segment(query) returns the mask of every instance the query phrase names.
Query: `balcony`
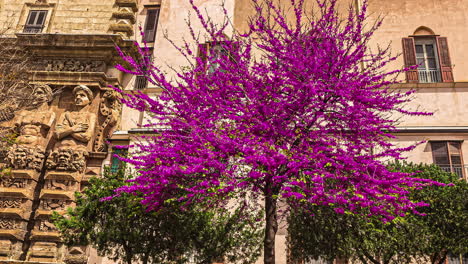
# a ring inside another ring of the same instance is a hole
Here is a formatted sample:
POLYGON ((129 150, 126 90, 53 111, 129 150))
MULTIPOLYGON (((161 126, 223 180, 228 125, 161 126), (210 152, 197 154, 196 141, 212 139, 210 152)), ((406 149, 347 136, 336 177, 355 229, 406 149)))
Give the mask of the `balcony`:
POLYGON ((462 165, 451 165, 448 164, 444 165, 439 165, 439 167, 443 170, 447 172, 451 172, 459 176, 460 179, 463 179, 467 173, 468 169, 468 164, 462 165))
POLYGON ((36 26, 30 25, 25 25, 24 28, 23 33, 41 33, 43 28, 43 25, 36 26))
POLYGON ((433 69, 429 70, 423 69, 418 69, 419 82, 422 83, 434 83, 441 82, 441 74, 439 69, 433 69))

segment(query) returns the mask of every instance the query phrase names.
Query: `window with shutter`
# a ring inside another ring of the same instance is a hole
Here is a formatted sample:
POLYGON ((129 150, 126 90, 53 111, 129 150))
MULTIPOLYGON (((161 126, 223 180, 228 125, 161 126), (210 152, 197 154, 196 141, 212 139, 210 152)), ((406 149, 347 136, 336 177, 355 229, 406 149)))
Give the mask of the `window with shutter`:
POLYGON ((446 37, 426 36, 415 36, 413 37, 403 38, 402 42, 403 44, 403 50, 405 66, 408 67, 417 65, 417 69, 411 70, 406 73, 407 82, 412 83, 418 82, 423 83, 448 82, 454 82, 451 63, 448 48, 447 39, 446 37))
POLYGON ((448 46, 447 38, 445 37, 436 37, 437 43, 439 58, 440 67, 442 80, 444 82, 452 82, 454 81, 452 69, 452 66, 449 53, 448 46))
POLYGON ((31 10, 26 21, 26 23, 24 27, 24 33, 38 33, 42 32, 46 19, 48 10, 31 10))
POLYGON ((150 8, 152 9, 147 9, 147 13, 144 31, 144 36, 143 41, 148 42, 154 42, 157 28, 157 24, 158 22, 160 9, 158 8, 150 8))
POLYGON ((435 164, 442 168, 443 170, 457 174, 461 178, 463 178, 465 174, 464 170, 462 154, 461 149, 461 142, 457 141, 439 141, 435 142, 431 142, 431 146, 434 164, 435 164))
MULTIPOLYGON (((417 65, 416 54, 414 42, 414 38, 403 38, 402 40, 403 50, 403 54, 405 65, 405 67, 411 67, 417 65)), ((416 83, 419 81, 417 69, 413 69, 406 72, 406 78, 407 82, 412 83, 416 83)))

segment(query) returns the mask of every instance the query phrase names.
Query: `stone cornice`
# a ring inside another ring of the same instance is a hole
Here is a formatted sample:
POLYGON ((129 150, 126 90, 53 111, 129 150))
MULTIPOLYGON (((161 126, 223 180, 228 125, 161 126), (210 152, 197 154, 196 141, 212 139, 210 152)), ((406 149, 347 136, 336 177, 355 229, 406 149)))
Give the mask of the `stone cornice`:
POLYGON ((468 82, 441 82, 437 83, 400 83, 391 85, 391 88, 412 89, 436 88, 468 88, 468 82))

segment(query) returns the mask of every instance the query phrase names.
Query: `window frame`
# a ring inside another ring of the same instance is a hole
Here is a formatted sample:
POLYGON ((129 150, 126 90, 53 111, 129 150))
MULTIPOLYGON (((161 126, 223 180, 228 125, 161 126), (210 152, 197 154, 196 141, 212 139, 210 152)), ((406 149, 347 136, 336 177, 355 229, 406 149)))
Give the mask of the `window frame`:
POLYGON ((42 33, 42 32, 45 27, 49 10, 42 10, 44 9, 39 10, 35 9, 30 9, 27 17, 25 23, 23 30, 23 33, 42 33), (40 14, 44 14, 43 19, 41 24, 37 24, 37 21, 40 15, 40 14), (35 20, 33 24, 30 24, 29 22, 33 14, 36 14, 35 20), (37 30, 38 28, 38 31, 34 31, 37 30))
POLYGON ((238 45, 238 43, 239 42, 226 40, 227 41, 208 41, 204 43, 200 43, 198 46, 197 57, 201 59, 205 69, 204 70, 206 74, 210 74, 214 73, 219 66, 211 71, 212 67, 213 61, 210 60, 211 54, 214 48, 218 46, 220 46, 221 48, 220 52, 223 52, 223 49, 226 53, 226 56, 232 61, 236 61, 237 59, 227 50, 222 47, 223 46, 221 45, 230 43, 232 45, 238 45), (202 50, 206 51, 203 55, 202 50))
POLYGON ((405 67, 411 67, 418 66, 416 49, 416 45, 425 44, 430 41, 432 45, 433 43, 436 66, 436 70, 431 71, 429 68, 425 69, 417 68, 406 71, 406 83, 427 83, 450 82, 454 82, 453 67, 451 61, 449 47, 447 37, 443 37, 433 34, 435 35, 412 35, 402 38, 403 58, 405 67))
POLYGON ((462 147, 463 140, 432 140, 430 142, 432 158, 433 158, 433 164, 440 166, 447 165, 449 165, 450 169, 450 172, 457 174, 461 179, 465 179, 466 177, 465 167, 464 163, 462 147), (436 157, 434 154, 434 150, 433 143, 445 143, 446 152, 448 161, 449 161, 449 164, 437 164, 436 161, 436 157), (450 143, 458 143, 459 145, 460 164, 461 170, 461 175, 458 175, 454 170, 454 166, 452 161, 450 147, 450 143))
POLYGON ((144 35, 142 39, 142 42, 150 43, 154 43, 156 35, 159 22, 160 13, 161 9, 159 5, 155 6, 151 6, 145 7, 146 13, 145 21, 144 26, 144 30, 143 28, 144 35), (157 11, 155 16, 155 20, 153 24, 151 24, 149 19, 150 15, 149 15, 151 11, 157 11), (153 32, 149 33, 148 27, 151 25, 155 26, 154 27, 151 31, 153 32))

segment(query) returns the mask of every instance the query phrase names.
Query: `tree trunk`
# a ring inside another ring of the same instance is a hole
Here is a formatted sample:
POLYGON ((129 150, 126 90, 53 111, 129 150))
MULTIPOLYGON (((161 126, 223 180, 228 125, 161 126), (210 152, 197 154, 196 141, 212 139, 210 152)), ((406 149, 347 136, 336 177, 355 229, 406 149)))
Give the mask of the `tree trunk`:
POLYGON ((277 214, 277 198, 273 198, 271 194, 267 194, 265 197, 265 218, 266 224, 265 228, 264 249, 264 264, 275 264, 275 237, 278 229, 277 214))

